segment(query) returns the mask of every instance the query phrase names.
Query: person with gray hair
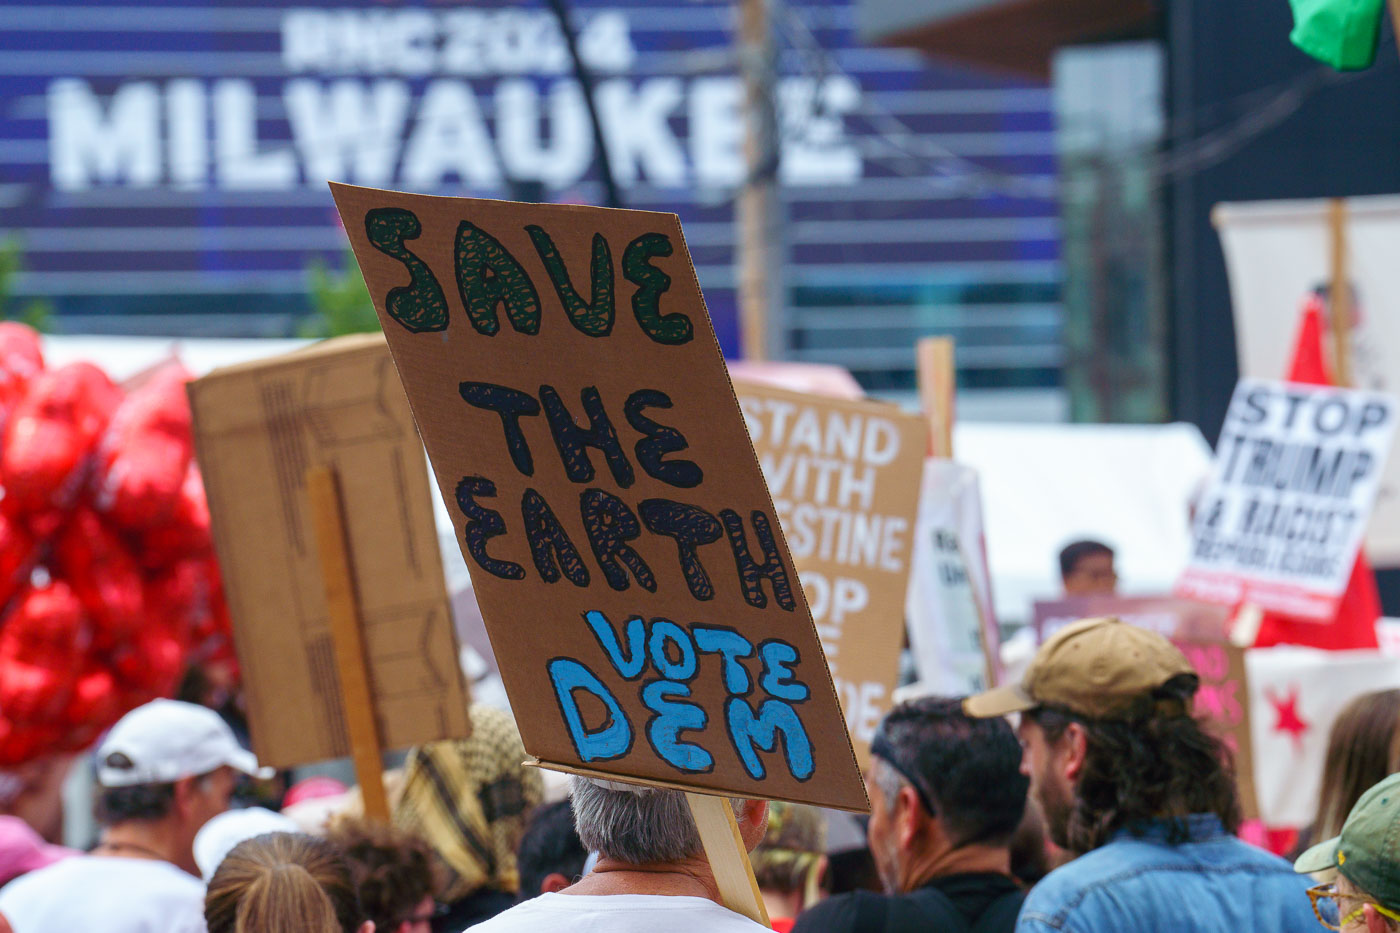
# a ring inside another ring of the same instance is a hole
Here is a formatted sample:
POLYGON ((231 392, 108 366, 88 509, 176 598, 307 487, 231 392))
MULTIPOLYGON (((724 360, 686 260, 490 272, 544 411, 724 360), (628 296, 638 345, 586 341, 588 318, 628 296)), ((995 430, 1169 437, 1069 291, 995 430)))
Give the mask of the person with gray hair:
MULTIPOLYGON (((683 792, 575 776, 570 781, 576 831, 585 847, 598 855, 593 871, 571 887, 526 901, 472 928, 479 933, 522 933, 608 930, 612 933, 646 933, 702 930, 717 933, 752 933, 766 928, 724 907, 683 792)), ((760 800, 731 800, 745 848, 752 850, 763 838, 767 824, 767 802, 760 800)))

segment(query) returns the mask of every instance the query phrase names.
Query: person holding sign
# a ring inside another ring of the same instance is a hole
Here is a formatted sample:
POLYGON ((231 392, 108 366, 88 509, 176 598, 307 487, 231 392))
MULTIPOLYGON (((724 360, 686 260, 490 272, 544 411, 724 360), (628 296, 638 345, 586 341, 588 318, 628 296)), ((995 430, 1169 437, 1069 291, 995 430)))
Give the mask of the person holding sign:
MULTIPOLYGON (((767 928, 725 908, 683 792, 575 776, 571 783, 576 826, 583 844, 599 856, 594 870, 578 883, 558 893, 545 893, 472 928, 480 933, 522 933, 606 930, 616 933, 643 933, 695 931, 710 933, 747 933, 767 928)), ((750 852, 763 839, 767 824, 767 802, 760 800, 732 800, 743 844, 750 852)))
POLYGON ((997 717, 1019 711, 1025 770, 1054 842, 1080 856, 1052 872, 1028 894, 1015 929, 1020 933, 1072 929, 1079 933, 1132 929, 1146 933, 1186 930, 1227 933, 1249 930, 1302 933, 1316 929, 1302 883, 1285 861, 1234 837, 1242 814, 1225 744, 1202 728, 1191 708, 1200 678, 1182 653, 1161 635, 1111 618, 1094 618, 1067 625, 1041 646, 1020 684, 1004 686, 964 701, 965 711, 974 717, 997 717))

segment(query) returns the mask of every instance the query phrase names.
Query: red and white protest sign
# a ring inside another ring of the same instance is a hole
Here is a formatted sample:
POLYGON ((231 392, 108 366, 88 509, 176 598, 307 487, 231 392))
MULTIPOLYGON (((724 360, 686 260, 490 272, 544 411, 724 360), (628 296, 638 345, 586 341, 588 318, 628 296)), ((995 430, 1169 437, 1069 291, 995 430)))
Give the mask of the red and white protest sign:
POLYGON ((1176 587, 1176 595, 1230 605, 1245 603, 1288 616, 1327 622, 1333 617, 1357 554, 1377 491, 1396 420, 1396 400, 1386 394, 1250 379, 1240 381, 1229 406, 1211 474, 1195 514, 1191 560, 1176 587))

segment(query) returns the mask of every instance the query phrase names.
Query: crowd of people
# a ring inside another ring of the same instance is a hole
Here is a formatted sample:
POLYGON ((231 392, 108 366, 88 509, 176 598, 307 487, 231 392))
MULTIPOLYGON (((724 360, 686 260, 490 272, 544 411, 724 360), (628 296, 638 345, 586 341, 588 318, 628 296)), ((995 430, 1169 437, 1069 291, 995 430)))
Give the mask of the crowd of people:
MULTIPOLYGON (((1198 677, 1185 657, 1162 636, 1112 619, 1087 619, 1062 629, 1042 644, 1020 682, 964 699, 925 697, 898 705, 884 718, 870 747, 866 847, 876 885, 829 857, 828 815, 806 806, 752 799, 730 801, 774 930, 802 933, 1213 931, 1400 931, 1400 690, 1355 700, 1335 724, 1311 845, 1292 863, 1238 839, 1241 810, 1229 751, 1192 713, 1198 677)), ((390 780, 393 820, 382 824, 357 815, 353 796, 311 832, 287 815, 259 808, 229 809, 238 780, 267 774, 217 713, 198 705, 159 699, 127 714, 96 750, 98 841, 85 853, 52 845, 19 816, 0 817, 0 933, 89 930, 119 933, 421 933, 432 931, 746 931, 760 925, 725 907, 683 792, 573 776, 566 798, 546 801, 540 772, 529 767, 510 715, 474 705, 472 738, 415 748, 390 780)))

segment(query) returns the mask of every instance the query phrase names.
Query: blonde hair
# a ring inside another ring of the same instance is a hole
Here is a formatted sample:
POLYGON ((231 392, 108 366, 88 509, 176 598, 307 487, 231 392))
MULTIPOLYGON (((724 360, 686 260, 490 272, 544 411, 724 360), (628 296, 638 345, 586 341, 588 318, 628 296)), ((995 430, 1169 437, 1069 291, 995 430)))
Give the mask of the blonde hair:
POLYGON ((759 887, 786 895, 802 894, 804 904, 809 905, 818 901, 822 860, 825 847, 825 817, 813 807, 771 800, 768 806, 768 823, 764 838, 750 855, 759 887))
POLYGON ((209 933, 356 933, 365 918, 347 862, 335 846, 323 839, 296 833, 271 833, 248 839, 232 849, 213 875, 207 890, 204 913, 209 933))

